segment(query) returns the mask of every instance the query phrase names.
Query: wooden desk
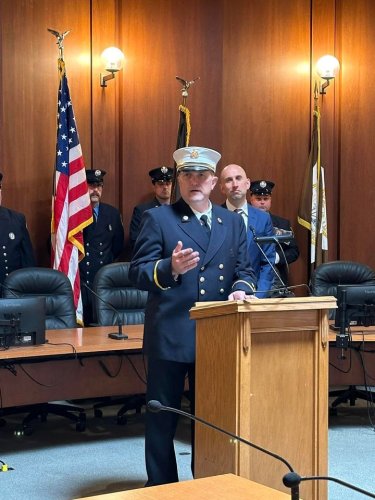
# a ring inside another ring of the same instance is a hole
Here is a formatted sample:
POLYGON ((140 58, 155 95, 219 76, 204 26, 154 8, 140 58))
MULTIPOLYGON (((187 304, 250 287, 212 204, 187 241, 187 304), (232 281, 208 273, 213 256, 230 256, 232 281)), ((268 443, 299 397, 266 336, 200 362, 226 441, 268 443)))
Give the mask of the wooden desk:
POLYGON ((365 385, 364 372, 361 357, 363 360, 367 375, 367 385, 375 385, 375 328, 352 327, 352 348, 342 351, 345 358, 341 360, 342 350, 335 347, 336 336, 336 332, 330 331, 329 338, 330 342, 329 357, 329 386, 365 385))
POLYGON ((0 353, 0 384, 2 400, 2 408, 60 400, 78 399, 131 394, 145 392, 145 385, 136 373, 135 368, 145 381, 145 373, 141 351, 143 332, 143 325, 123 326, 123 330, 130 338, 126 340, 114 340, 108 338, 108 333, 116 331, 116 327, 102 327, 53 330, 47 331, 48 343, 39 346, 13 347, 0 353))
POLYGON ((178 498, 182 498, 186 500, 285 500, 290 499, 290 495, 238 476, 231 474, 227 474, 217 476, 204 478, 159 486, 125 491, 95 496, 87 497, 91 500, 99 499, 102 500, 170 500, 178 498))

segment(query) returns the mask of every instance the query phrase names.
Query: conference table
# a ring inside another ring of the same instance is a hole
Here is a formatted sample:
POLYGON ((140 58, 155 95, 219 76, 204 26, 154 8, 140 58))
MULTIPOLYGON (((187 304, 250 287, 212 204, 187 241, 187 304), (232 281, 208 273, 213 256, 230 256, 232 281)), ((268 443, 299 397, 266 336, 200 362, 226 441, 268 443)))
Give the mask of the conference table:
POLYGON ((329 387, 340 386, 347 386, 351 385, 362 386, 364 385, 375 386, 375 327, 357 327, 351 327, 351 335, 350 346, 347 350, 336 347, 336 332, 331 331, 329 335, 330 346, 329 351, 329 387))
MULTIPOLYGON (((58 400, 67 400, 144 393, 146 376, 145 364, 142 352, 143 325, 123 325, 123 331, 129 338, 125 340, 116 340, 108 338, 108 333, 116 332, 117 328, 113 326, 48 330, 46 334, 47 343, 38 346, 15 347, 0 351, 0 388, 1 392, 0 409, 15 406, 19 406, 58 400)), ((330 344, 329 357, 330 361, 329 372, 329 386, 364 385, 363 361, 369 376, 369 386, 375 379, 375 365, 373 361, 375 352, 375 328, 354 327, 352 331, 352 340, 354 349, 343 351, 335 347, 336 333, 331 331, 329 336, 330 344)))
POLYGON ((46 334, 47 343, 39 345, 20 347, 14 347, 0 351, 0 387, 1 393, 0 408, 20 406, 59 400, 69 400, 144 393, 146 378, 144 360, 141 352, 143 333, 143 325, 123 325, 123 333, 129 337, 125 340, 108 339, 108 333, 116 332, 119 327, 113 326, 48 330, 46 334))

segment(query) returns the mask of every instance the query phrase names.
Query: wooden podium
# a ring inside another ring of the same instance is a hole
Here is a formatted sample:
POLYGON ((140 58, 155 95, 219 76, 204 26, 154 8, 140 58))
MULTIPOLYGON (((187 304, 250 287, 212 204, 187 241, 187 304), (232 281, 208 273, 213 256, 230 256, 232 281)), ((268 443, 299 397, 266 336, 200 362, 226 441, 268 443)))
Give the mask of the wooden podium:
MULTIPOLYGON (((230 302, 219 302, 199 303, 191 310, 191 317, 197 320, 196 335, 196 415, 229 431, 283 456, 300 476, 327 475, 328 417, 328 331, 327 309, 336 308, 336 299, 332 297, 303 297, 230 302)), ((274 458, 238 442, 202 424, 197 424, 195 439, 195 477, 204 477, 227 473, 233 473, 285 492, 289 490, 282 485, 282 478, 288 471, 285 465, 274 458)), ((304 500, 323 500, 327 498, 327 484, 323 481, 301 482, 300 493, 304 500)))

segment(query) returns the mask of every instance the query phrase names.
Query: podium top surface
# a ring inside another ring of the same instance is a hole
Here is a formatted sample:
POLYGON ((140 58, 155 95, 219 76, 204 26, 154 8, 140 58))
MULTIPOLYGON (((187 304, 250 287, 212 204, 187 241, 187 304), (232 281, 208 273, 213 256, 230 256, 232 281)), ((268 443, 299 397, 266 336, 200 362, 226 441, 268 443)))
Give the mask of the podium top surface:
POLYGON ((281 311, 331 309, 337 308, 337 302, 335 297, 331 296, 323 296, 319 297, 316 296, 312 297, 273 298, 265 299, 248 299, 241 301, 225 301, 197 302, 190 311, 190 317, 194 319, 205 318, 203 317, 243 313, 270 312, 281 311))

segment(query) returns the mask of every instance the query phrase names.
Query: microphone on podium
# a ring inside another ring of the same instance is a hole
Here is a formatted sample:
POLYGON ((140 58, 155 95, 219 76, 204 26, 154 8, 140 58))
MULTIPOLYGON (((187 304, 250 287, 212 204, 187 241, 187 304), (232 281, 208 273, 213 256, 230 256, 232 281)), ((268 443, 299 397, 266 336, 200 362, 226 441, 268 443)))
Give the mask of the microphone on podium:
POLYGON ((118 327, 118 332, 110 333, 108 335, 109 338, 117 340, 124 340, 129 339, 127 335, 122 333, 122 326, 123 326, 120 314, 112 304, 104 299, 83 281, 81 281, 81 285, 82 285, 91 293, 96 297, 103 303, 106 305, 115 313, 118 327))
POLYGON ((291 234, 276 235, 268 236, 254 236, 254 240, 255 242, 260 244, 273 243, 278 243, 276 244, 289 242, 293 239, 293 235, 291 231, 291 234))
POLYGON ((283 239, 279 241, 290 241, 294 237, 289 235, 276 236, 278 235, 267 236, 261 237, 256 235, 255 228, 252 226, 248 226, 253 235, 253 239, 263 256, 271 268, 277 280, 281 283, 280 287, 269 289, 271 290, 258 290, 258 292, 277 292, 279 297, 292 297, 295 295, 291 292, 283 281, 261 246, 261 244, 266 243, 277 243, 281 237, 283 239))
POLYGON ((372 498, 375 498, 374 494, 337 478, 325 476, 308 476, 302 477, 294 471, 291 465, 281 456, 267 449, 253 443, 243 438, 221 428, 201 418, 194 415, 175 408, 166 406, 157 400, 151 400, 147 402, 147 410, 153 413, 158 413, 161 411, 165 411, 175 413, 186 417, 190 419, 201 423, 206 426, 235 439, 282 462, 290 471, 284 475, 282 480, 284 485, 291 490, 291 500, 300 500, 299 491, 299 486, 302 481, 317 480, 325 480, 332 481, 353 490, 364 494, 372 498))

